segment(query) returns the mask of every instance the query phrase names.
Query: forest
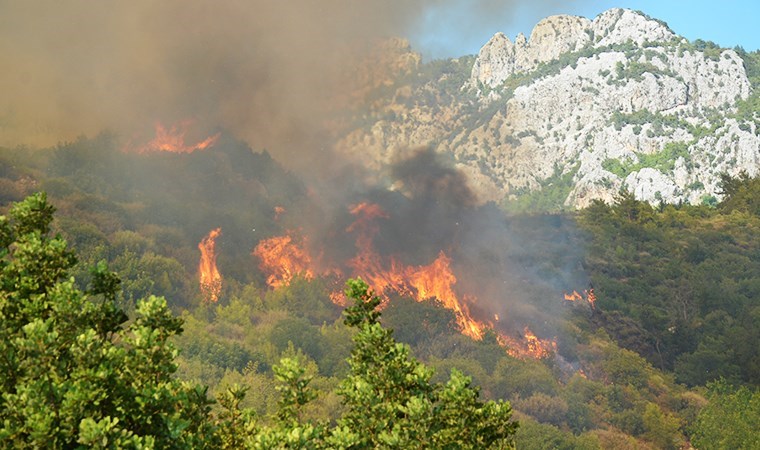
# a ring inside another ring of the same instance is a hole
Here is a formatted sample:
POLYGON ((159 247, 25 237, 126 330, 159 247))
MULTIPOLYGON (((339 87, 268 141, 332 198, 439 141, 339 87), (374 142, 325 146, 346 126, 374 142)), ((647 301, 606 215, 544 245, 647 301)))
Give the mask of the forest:
MULTIPOLYGON (((435 179, 451 177, 452 184, 434 189, 400 169, 393 173, 409 191, 400 193, 367 188, 352 198, 323 195, 271 158, 224 134, 212 148, 186 153, 126 151, 115 135, 105 134, 43 149, 0 148, 0 203, 2 207, 2 366, 3 376, 1 440, 16 449, 34 445, 157 448, 189 447, 232 448, 408 448, 412 441, 424 448, 672 448, 757 448, 760 423, 760 303, 760 203, 760 180, 744 176, 723 179, 724 200, 716 204, 651 206, 622 191, 614 205, 595 203, 585 210, 560 213, 506 214, 495 205, 474 205, 444 165, 435 179), (350 282, 348 296, 335 300, 349 274, 319 270, 317 254, 273 273, 255 249, 278 248, 295 255, 297 246, 275 247, 276 242, 307 244, 309 232, 330 246, 323 255, 357 264, 376 261, 351 256, 362 240, 360 216, 333 205, 352 205, 368 199, 422 219, 409 223, 376 213, 384 226, 375 239, 386 247, 413 248, 413 255, 395 262, 413 276, 450 260, 458 290, 482 284, 482 279, 500 279, 476 301, 460 294, 454 306, 441 295, 424 297, 420 284, 350 282), (211 230, 218 230, 213 261, 220 277, 204 283, 201 268, 211 230), (450 225, 459 240, 442 249, 435 238, 423 219, 450 225), (468 239, 468 229, 489 238, 486 244, 468 239), (479 268, 474 275, 462 270, 468 264, 479 268), (52 404, 57 414, 45 420, 52 404)), ((339 174, 347 186, 357 182, 350 174, 339 174)))

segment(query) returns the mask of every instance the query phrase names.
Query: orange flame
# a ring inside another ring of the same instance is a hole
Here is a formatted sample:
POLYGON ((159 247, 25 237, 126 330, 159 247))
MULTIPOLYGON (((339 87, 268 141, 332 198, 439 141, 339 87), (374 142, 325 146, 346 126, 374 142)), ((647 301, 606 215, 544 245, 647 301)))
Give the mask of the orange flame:
POLYGON ((527 342, 527 350, 530 356, 539 359, 549 356, 554 352, 556 352, 557 346, 556 341, 552 340, 539 339, 528 327, 525 327, 524 332, 524 336, 527 342))
MULTIPOLYGON (((595 309, 595 303, 597 299, 594 292, 594 288, 589 288, 588 290, 584 290, 584 293, 586 296, 585 300, 588 302, 592 310, 595 309)), ((570 302, 583 301, 584 297, 576 291, 572 291, 574 292, 571 294, 564 293, 564 300, 570 302)))
POLYGON ((203 150, 214 145, 220 136, 220 132, 192 145, 185 144, 185 137, 193 121, 184 121, 177 124, 173 125, 167 129, 160 123, 155 123, 155 130, 156 134, 155 138, 143 146, 137 149, 137 153, 142 153, 162 151, 177 153, 191 153, 197 150, 203 150))
MULTIPOLYGON (((468 305, 476 300, 472 297, 464 297, 461 301, 454 289, 457 279, 451 268, 451 258, 441 251, 436 259, 428 265, 408 266, 393 257, 383 257, 374 248, 374 237, 380 229, 375 219, 390 217, 378 205, 370 203, 360 203, 351 207, 350 211, 357 219, 345 229, 346 233, 356 233, 355 242, 357 254, 346 263, 353 277, 360 277, 367 282, 374 294, 383 300, 380 307, 386 307, 391 291, 411 297, 420 302, 434 298, 446 308, 453 311, 459 328, 462 333, 476 340, 482 339, 486 330, 494 327, 472 318, 468 305)), ((342 271, 338 269, 318 270, 305 247, 306 239, 297 240, 290 233, 261 241, 252 253, 260 259, 259 267, 267 276, 267 284, 273 288, 287 286, 298 272, 311 279, 317 274, 342 277, 342 271)), ((526 327, 522 338, 516 339, 498 333, 497 340, 511 356, 522 358, 546 358, 556 350, 556 341, 540 339, 526 327)), ((345 306, 346 298, 340 291, 329 294, 331 299, 336 305, 345 306)), ((500 322, 499 315, 494 315, 495 321, 500 322)))
POLYGON ((415 297, 417 301, 433 298, 438 299, 445 308, 454 311, 457 322, 463 334, 477 340, 482 339, 484 331, 484 325, 471 317, 467 304, 460 301, 452 288, 457 280, 450 267, 451 259, 441 250, 437 259, 429 265, 413 268, 408 275, 409 283, 416 291, 415 297))
POLYGON ((592 309, 595 310, 595 303, 597 299, 597 298, 594 292, 594 288, 590 288, 585 292, 587 295, 587 300, 589 303, 592 309))
POLYGON ((356 245, 359 252, 350 262, 355 274, 366 280, 376 295, 388 302, 387 291, 395 291, 404 295, 408 295, 419 301, 435 298, 446 308, 454 311, 456 319, 462 333, 475 339, 481 339, 484 332, 484 325, 471 317, 468 306, 460 301, 453 288, 457 280, 450 267, 451 260, 442 250, 431 264, 423 266, 406 266, 391 257, 389 264, 384 264, 383 258, 374 250, 373 239, 379 228, 374 219, 390 217, 377 204, 361 203, 351 207, 350 212, 358 218, 345 231, 350 232, 357 232, 356 245))
POLYGON ((199 266, 199 278, 201 291, 206 302, 217 302, 222 286, 222 278, 216 266, 215 241, 217 237, 221 234, 221 228, 217 228, 209 232, 206 237, 204 237, 198 245, 201 255, 199 266))
POLYGON ((314 277, 314 273, 311 268, 311 258, 305 247, 305 239, 297 243, 291 235, 273 237, 259 242, 252 254, 260 259, 259 268, 267 275, 267 284, 273 288, 287 286, 296 275, 300 274, 310 279, 314 277))
POLYGON ((523 342, 517 341, 505 335, 499 335, 499 341, 501 345, 507 347, 507 353, 511 356, 523 359, 527 358, 540 359, 547 358, 557 351, 557 345, 556 340, 543 339, 539 338, 526 326, 524 330, 523 342))

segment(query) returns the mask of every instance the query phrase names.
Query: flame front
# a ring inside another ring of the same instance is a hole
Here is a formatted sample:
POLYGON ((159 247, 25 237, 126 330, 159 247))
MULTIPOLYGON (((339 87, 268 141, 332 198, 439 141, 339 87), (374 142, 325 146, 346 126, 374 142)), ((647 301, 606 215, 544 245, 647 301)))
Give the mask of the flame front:
POLYGON ((137 153, 142 153, 162 151, 177 153, 191 153, 197 150, 203 150, 214 145, 220 136, 218 133, 194 144, 185 144, 185 137, 193 121, 184 121, 167 128, 160 123, 156 123, 155 128, 156 137, 143 146, 137 149, 137 153))
POLYGON ((549 357, 557 351, 557 345, 556 340, 542 339, 538 337, 526 326, 524 329, 522 340, 513 339, 506 335, 502 334, 498 336, 499 343, 503 346, 507 348, 507 352, 510 356, 523 359, 528 358, 537 359, 541 359, 549 357))
MULTIPOLYGON (((593 286, 588 289, 583 291, 586 296, 585 299, 590 306, 592 310, 595 310, 595 303, 597 299, 593 286)), ((575 291, 571 294, 564 293, 564 300, 571 302, 579 302, 584 300, 584 298, 581 294, 575 291)))
MULTIPOLYGON (((290 233, 261 241, 252 252, 260 261, 259 267, 267 277, 267 284, 272 288, 287 286, 298 273, 312 279, 316 275, 327 275, 331 277, 342 277, 344 273, 364 279, 374 294, 382 299, 381 308, 387 306, 391 292, 411 297, 420 302, 436 298, 444 307, 454 312, 458 327, 462 333, 476 340, 482 339, 486 330, 495 328, 490 324, 473 319, 468 305, 476 301, 475 297, 465 296, 462 301, 453 288, 458 281, 451 267, 451 258, 441 250, 436 259, 427 265, 413 266, 406 265, 393 256, 383 256, 374 249, 374 238, 381 228, 376 220, 390 217, 378 205, 370 203, 359 203, 348 210, 357 218, 344 230, 355 235, 356 255, 345 263, 345 271, 340 269, 318 270, 323 264, 315 264, 306 249, 306 239, 297 239, 290 233)), ((545 359, 556 351, 555 340, 540 339, 526 327, 522 337, 516 339, 505 334, 497 332, 497 339, 511 357, 545 359)), ((346 298, 341 292, 332 292, 329 297, 336 305, 345 306, 346 298)), ((576 292, 571 296, 565 295, 566 299, 575 301, 576 292)), ((500 318, 495 314, 494 319, 499 322, 500 318)))
POLYGON ((451 259, 442 250, 432 264, 421 266, 406 266, 393 257, 389 258, 389 263, 385 264, 383 258, 374 250, 373 237, 380 229, 375 219, 389 217, 378 205, 369 203, 361 203, 352 207, 349 211, 358 218, 345 231, 357 233, 356 246, 359 253, 350 262, 356 276, 363 278, 370 286, 376 295, 380 297, 387 303, 388 299, 387 292, 392 291, 413 297, 417 302, 435 298, 446 308, 454 312, 459 327, 462 333, 475 339, 482 339, 485 326, 471 317, 468 306, 460 301, 453 288, 457 280, 450 267, 451 259))
POLYGON ((556 352, 557 348, 556 340, 547 340, 538 338, 527 326, 524 330, 524 335, 527 345, 527 355, 537 359, 541 359, 547 357, 556 352))
POLYGON ((446 308, 454 311, 456 319, 462 333, 474 339, 480 340, 483 336, 484 330, 484 325, 478 322, 471 317, 467 304, 461 302, 455 293, 453 287, 457 280, 450 267, 451 259, 441 250, 437 259, 429 265, 412 268, 408 278, 410 284, 416 291, 415 298, 419 301, 435 297, 446 308))
POLYGON ((253 251, 253 255, 259 258, 260 262, 259 267, 267 276, 267 284, 273 288, 287 286, 296 275, 300 274, 310 279, 314 277, 314 273, 311 267, 312 260, 305 247, 305 239, 300 242, 295 241, 293 237, 289 235, 279 236, 260 241, 253 251))
POLYGON ((206 237, 204 237, 198 245, 201 255, 199 266, 199 279, 201 291, 205 302, 217 302, 222 286, 222 278, 216 266, 215 239, 221 234, 221 228, 217 228, 209 232, 206 237))

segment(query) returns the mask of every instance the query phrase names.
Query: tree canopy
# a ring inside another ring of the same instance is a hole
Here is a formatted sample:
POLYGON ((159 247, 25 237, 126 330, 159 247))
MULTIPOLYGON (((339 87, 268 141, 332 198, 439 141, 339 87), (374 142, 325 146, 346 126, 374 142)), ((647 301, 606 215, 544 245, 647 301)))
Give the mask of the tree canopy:
POLYGON ((204 388, 180 381, 172 376, 176 368, 173 360, 177 353, 169 338, 182 331, 180 320, 172 316, 164 299, 152 296, 138 302, 137 315, 131 322, 115 302, 119 281, 102 263, 93 270, 90 290, 84 292, 77 289, 68 274, 76 259, 62 238, 48 236, 54 209, 47 201, 45 194, 36 194, 10 208, 10 219, 0 216, 0 269, 3 273, 0 288, 0 372, 2 376, 0 403, 0 440, 12 448, 69 448, 78 446, 150 448, 201 447, 211 440, 212 428, 208 418, 210 403, 204 388))
POLYGON ((11 448, 74 448, 80 446, 103 448, 470 448, 512 448, 517 423, 511 420, 511 408, 506 402, 482 402, 470 379, 454 369, 447 383, 431 383, 433 371, 410 356, 408 346, 395 342, 391 330, 381 327, 377 310, 379 300, 368 293, 368 286, 360 280, 349 280, 346 295, 356 303, 345 311, 345 324, 356 329, 348 376, 339 384, 345 413, 335 421, 304 419, 302 408, 318 394, 310 387, 310 378, 297 358, 285 358, 274 369, 280 394, 277 412, 272 417, 258 418, 251 410, 239 407, 247 388, 234 386, 218 397, 219 407, 214 413, 205 387, 175 378, 177 352, 171 338, 182 333, 182 320, 173 316, 163 298, 150 296, 137 302, 135 318, 129 319, 116 302, 120 280, 100 262, 92 271, 88 290, 79 290, 68 273, 77 260, 61 237, 49 235, 54 210, 43 193, 32 196, 10 208, 10 218, 0 217, 0 321, 0 374, 0 442, 11 448))

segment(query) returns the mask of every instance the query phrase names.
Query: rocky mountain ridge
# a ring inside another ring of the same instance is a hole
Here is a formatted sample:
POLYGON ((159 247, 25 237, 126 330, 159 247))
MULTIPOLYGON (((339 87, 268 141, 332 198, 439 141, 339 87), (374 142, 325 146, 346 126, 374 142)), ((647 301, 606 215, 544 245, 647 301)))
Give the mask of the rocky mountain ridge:
POLYGON ((655 203, 700 202, 719 199, 719 174, 757 173, 760 166, 760 121, 756 112, 745 110, 755 94, 743 59, 737 50, 724 49, 702 41, 690 42, 678 36, 662 22, 630 9, 610 9, 592 20, 571 16, 551 16, 538 23, 528 39, 519 34, 514 42, 499 32, 475 56, 419 65, 411 73, 401 74, 394 85, 383 87, 384 99, 363 116, 359 126, 341 137, 337 146, 348 153, 359 153, 372 167, 381 167, 412 147, 430 146, 454 159, 456 165, 467 173, 482 199, 527 205, 539 199, 551 207, 584 207, 596 198, 610 202, 622 187, 634 192, 637 198, 655 203))

